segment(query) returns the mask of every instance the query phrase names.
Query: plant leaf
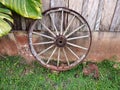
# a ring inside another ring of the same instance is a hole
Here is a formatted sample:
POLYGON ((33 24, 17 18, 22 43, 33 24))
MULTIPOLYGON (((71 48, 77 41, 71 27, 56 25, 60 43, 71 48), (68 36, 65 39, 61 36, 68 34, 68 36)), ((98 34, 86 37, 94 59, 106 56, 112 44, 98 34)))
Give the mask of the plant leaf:
POLYGON ((0 13, 0 18, 2 19, 6 19, 13 23, 13 20, 8 14, 0 13))
POLYGON ((2 37, 4 35, 8 34, 8 32, 12 29, 9 23, 9 22, 13 23, 13 20, 11 16, 12 14, 10 10, 5 8, 1 5, 1 2, 0 5, 0 37, 2 37))
POLYGON ((17 13, 23 16, 24 17, 35 19, 41 19, 42 17, 41 11, 42 13, 41 6, 41 1, 39 0, 0 0, 1 3, 7 7, 13 10, 17 13))
POLYGON ((0 18, 0 37, 2 37, 4 35, 9 34, 7 33, 11 30, 11 26, 8 24, 9 23, 4 20, 0 18))
POLYGON ((8 9, 0 8, 0 13, 3 13, 7 14, 12 15, 11 11, 8 9))

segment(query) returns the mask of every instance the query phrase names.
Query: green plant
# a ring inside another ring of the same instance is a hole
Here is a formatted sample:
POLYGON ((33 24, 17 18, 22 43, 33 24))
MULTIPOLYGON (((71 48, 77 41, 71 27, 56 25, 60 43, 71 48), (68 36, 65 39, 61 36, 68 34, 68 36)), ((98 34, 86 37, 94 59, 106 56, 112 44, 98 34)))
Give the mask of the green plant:
POLYGON ((24 59, 18 56, 7 56, 5 60, 5 58, 0 58, 0 90, 120 90, 120 70, 119 68, 117 69, 113 67, 115 63, 116 64, 120 65, 120 63, 115 62, 108 60, 110 61, 105 61, 98 63, 96 63, 99 68, 100 77, 97 80, 90 76, 83 76, 82 69, 83 69, 83 65, 81 64, 77 67, 68 71, 59 73, 60 74, 52 73, 51 72, 51 71, 39 65, 39 63, 35 62, 30 66, 23 62, 24 59), (76 76, 77 74, 77 78, 76 76))
POLYGON ((13 20, 11 10, 15 11, 15 12, 24 17, 28 18, 37 19, 41 19, 42 16, 41 11, 41 0, 0 0, 0 37, 4 35, 8 34, 8 32, 12 29, 10 24, 9 22, 13 23, 13 20))

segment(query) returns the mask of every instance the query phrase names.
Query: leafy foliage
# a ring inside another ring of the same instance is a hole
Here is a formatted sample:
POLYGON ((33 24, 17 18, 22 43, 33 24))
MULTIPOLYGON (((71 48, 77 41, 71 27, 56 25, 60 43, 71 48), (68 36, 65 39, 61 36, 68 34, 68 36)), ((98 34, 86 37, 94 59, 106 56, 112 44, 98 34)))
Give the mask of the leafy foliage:
POLYGON ((81 64, 77 67, 71 70, 64 72, 58 73, 60 74, 55 73, 51 73, 51 71, 45 68, 44 68, 37 63, 36 62, 31 66, 26 65, 28 64, 23 63, 23 58, 19 57, 15 57, 11 56, 13 57, 6 57, 6 59, 1 58, 0 61, 0 90, 120 90, 120 70, 119 68, 117 69, 113 67, 116 64, 120 65, 120 63, 118 63, 110 61, 105 61, 97 64, 99 68, 100 76, 99 80, 96 80, 91 77, 92 76, 84 77, 82 71, 83 65, 81 64))
POLYGON ((41 19, 42 15, 41 14, 41 1, 39 0, 1 0, 0 2, 4 5, 12 10, 13 10, 19 14, 24 17, 35 19, 41 19))
POLYGON ((10 9, 12 10, 24 17, 29 18, 36 19, 40 19, 42 18, 41 9, 41 1, 39 0, 0 0, 0 37, 4 35, 8 34, 8 32, 12 29, 9 23, 9 22, 13 23, 13 19, 11 17, 12 15, 10 10, 8 10, 10 9), (5 9, 5 6, 8 7, 6 8, 5 9), (7 8, 9 8, 9 9, 8 9, 7 8))
POLYGON ((11 16, 12 16, 12 14, 10 10, 5 8, 1 5, 0 6, 0 37, 7 34, 11 29, 11 27, 9 23, 7 22, 9 22, 13 23, 13 20, 11 16))

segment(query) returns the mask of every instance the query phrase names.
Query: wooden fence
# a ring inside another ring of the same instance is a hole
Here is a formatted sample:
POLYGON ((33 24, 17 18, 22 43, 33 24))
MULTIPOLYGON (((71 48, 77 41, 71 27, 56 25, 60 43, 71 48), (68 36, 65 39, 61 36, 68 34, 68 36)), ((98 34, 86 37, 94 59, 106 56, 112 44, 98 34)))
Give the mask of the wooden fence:
MULTIPOLYGON (((43 6, 42 5, 43 11, 44 11, 52 7, 66 7, 74 10, 80 13, 88 22, 90 26, 92 31, 120 31, 120 0, 42 0, 43 6)), ((27 30, 29 26, 30 22, 32 22, 32 20, 28 19, 21 18, 20 16, 17 16, 15 20, 15 24, 16 24, 14 29, 15 29, 19 30, 17 29, 27 30)))
POLYGON ((76 11, 80 13, 88 22, 91 28, 91 30, 99 31, 97 30, 104 31, 120 31, 120 0, 43 0, 42 3, 43 1, 43 6, 44 10, 45 10, 51 7, 58 7, 60 6, 67 7, 76 11))

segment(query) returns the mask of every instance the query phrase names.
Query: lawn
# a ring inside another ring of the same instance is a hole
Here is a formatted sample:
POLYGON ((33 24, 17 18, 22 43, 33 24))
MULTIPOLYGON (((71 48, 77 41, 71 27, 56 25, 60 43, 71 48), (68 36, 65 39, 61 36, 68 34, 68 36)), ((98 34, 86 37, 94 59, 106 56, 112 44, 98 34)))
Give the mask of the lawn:
POLYGON ((21 57, 17 56, 13 56, 5 58, 0 58, 0 90, 120 90, 120 63, 117 63, 117 64, 114 62, 105 60, 105 61, 101 63, 97 63, 99 70, 100 76, 98 81, 91 76, 84 77, 82 72, 83 64, 81 64, 75 68, 71 70, 59 73, 60 74, 55 73, 51 73, 51 71, 47 69, 42 67, 38 62, 34 62, 34 64, 33 65, 29 65, 25 64, 23 59, 21 57), (118 67, 116 68, 115 69, 115 64, 118 67))

